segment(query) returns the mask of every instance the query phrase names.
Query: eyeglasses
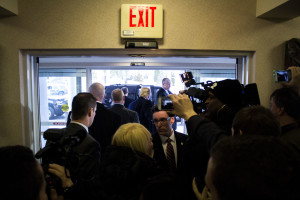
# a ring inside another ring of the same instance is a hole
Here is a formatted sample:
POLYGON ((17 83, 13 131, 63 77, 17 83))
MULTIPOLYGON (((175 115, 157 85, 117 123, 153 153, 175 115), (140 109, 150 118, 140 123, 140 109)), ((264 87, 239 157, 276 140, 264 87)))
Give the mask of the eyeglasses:
POLYGON ((151 121, 155 124, 158 124, 160 122, 165 123, 171 118, 169 117, 167 118, 155 119, 151 121))

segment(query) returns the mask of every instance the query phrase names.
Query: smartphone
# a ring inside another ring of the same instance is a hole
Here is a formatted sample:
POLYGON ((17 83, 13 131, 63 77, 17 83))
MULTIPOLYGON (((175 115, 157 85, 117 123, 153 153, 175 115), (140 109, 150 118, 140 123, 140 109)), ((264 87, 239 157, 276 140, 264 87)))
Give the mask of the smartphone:
POLYGON ((287 82, 291 81, 291 70, 273 70, 273 78, 275 82, 287 82))
POLYGON ((159 97, 158 102, 158 108, 159 110, 168 111, 173 110, 173 104, 171 99, 169 98, 171 97, 159 97))

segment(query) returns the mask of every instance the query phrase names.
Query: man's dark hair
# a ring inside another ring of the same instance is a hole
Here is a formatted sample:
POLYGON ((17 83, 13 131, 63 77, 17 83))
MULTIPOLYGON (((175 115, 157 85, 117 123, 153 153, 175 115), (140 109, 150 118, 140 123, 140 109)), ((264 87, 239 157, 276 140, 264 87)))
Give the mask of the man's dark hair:
POLYGON ((277 137, 250 136, 232 137, 226 137, 218 142, 211 150, 212 168, 212 182, 221 200, 283 200, 281 199, 292 200, 300 199, 299 186, 300 186, 299 167, 299 155, 297 154, 277 137))
POLYGON ((290 88, 281 88, 276 90, 271 94, 270 99, 274 98, 273 99, 273 100, 277 107, 284 108, 284 111, 290 116, 296 120, 299 120, 300 118, 300 97, 298 93, 292 89, 290 88))
POLYGON ((118 88, 116 89, 114 89, 111 94, 111 99, 114 101, 121 101, 123 98, 124 94, 122 90, 118 88))
POLYGON ((235 116, 232 126, 234 131, 234 135, 239 135, 240 130, 242 131, 243 135, 258 135, 275 136, 279 136, 281 130, 279 121, 277 119, 269 109, 265 108, 262 106, 249 106, 251 107, 246 107, 240 110, 235 116))
POLYGON ((72 107, 72 120, 78 120, 84 118, 88 113, 90 108, 91 108, 95 109, 96 105, 96 99, 92 94, 88 93, 79 93, 73 98, 72 107))
MULTIPOLYGON (((157 105, 153 105, 152 110, 153 115, 155 112, 159 112, 162 110, 159 110, 157 105)), ((168 116, 171 117, 175 117, 175 115, 173 114, 171 114, 167 112, 168 116)))
POLYGON ((7 199, 37 200, 38 200, 41 189, 44 179, 42 171, 39 170, 38 165, 39 165, 34 156, 32 150, 27 147, 16 145, 18 146, 8 146, 0 148, 0 154, 1 166, 0 164, 1 182, 0 186, 1 196, 7 199))
POLYGON ((123 92, 125 96, 128 92, 128 88, 126 87, 122 87, 121 89, 123 92))

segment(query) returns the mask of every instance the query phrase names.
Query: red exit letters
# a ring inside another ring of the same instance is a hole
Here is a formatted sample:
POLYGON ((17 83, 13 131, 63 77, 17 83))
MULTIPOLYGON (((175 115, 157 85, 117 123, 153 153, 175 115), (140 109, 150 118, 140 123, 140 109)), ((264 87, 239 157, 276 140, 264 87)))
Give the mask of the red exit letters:
POLYGON ((139 6, 130 6, 129 24, 130 27, 149 27, 149 10, 151 10, 151 27, 154 27, 154 11, 155 11, 157 7, 139 6), (133 18, 136 18, 136 15, 133 14, 133 12, 136 8, 137 9, 139 14, 138 16, 139 16, 138 24, 133 24, 133 18), (144 14, 145 12, 145 16, 144 14))

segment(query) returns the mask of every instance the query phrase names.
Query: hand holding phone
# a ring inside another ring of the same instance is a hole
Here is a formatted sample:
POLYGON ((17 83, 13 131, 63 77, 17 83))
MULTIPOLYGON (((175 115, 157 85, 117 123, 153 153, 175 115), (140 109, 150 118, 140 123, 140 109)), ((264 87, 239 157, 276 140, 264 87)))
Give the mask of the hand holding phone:
POLYGON ((173 110, 173 104, 171 99, 169 98, 171 97, 159 97, 158 100, 158 109, 161 110, 168 111, 173 110))
POLYGON ((294 90, 298 91, 299 96, 300 94, 300 67, 296 66, 292 66, 287 69, 291 71, 291 74, 292 78, 290 82, 282 82, 282 85, 286 87, 290 87, 296 89, 294 90))
POLYGON ((290 82, 292 78, 291 70, 273 70, 273 78, 276 83, 279 82, 290 82))

